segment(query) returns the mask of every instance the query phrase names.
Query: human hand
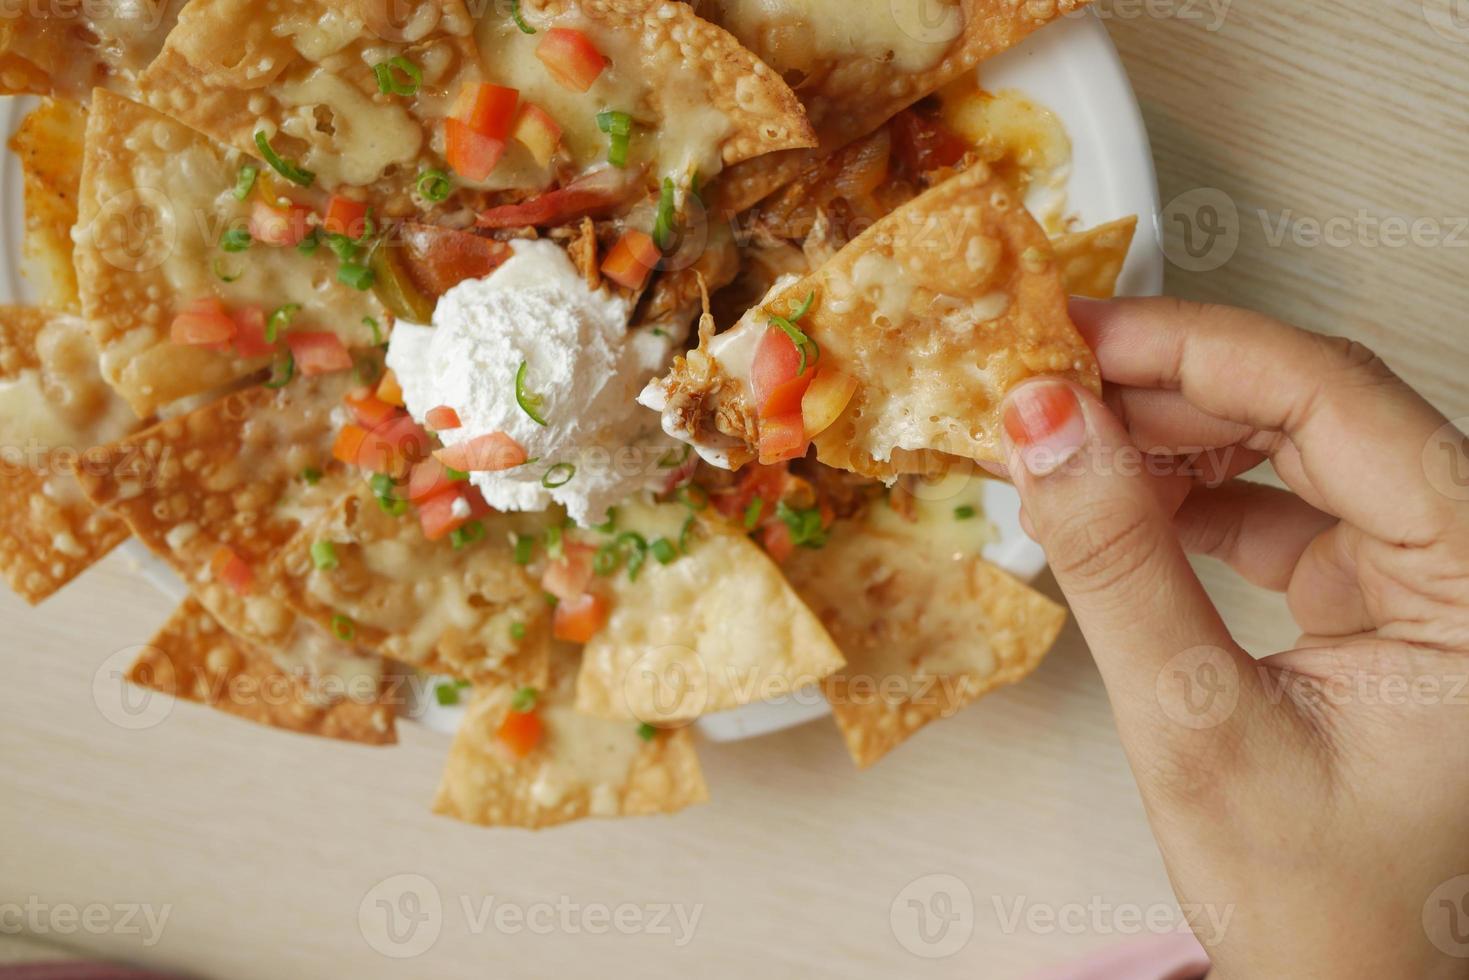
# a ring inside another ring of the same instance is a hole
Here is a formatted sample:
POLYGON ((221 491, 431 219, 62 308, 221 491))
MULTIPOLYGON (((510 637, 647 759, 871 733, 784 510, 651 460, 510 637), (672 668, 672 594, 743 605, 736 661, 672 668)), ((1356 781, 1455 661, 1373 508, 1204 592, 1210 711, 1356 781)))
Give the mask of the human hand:
POLYGON ((1010 473, 1023 497, 1026 527, 1042 544, 1094 653, 1173 885, 1182 905, 1233 909, 1222 937, 1198 930, 1215 964, 1211 978, 1458 977, 1468 972, 1469 937, 1469 888, 1440 887, 1469 868, 1469 528, 1469 440, 1363 347, 1296 329, 1254 313, 1160 299, 1074 303, 1073 317, 1097 353, 1108 388, 1107 405, 1067 382, 1040 378, 1013 390, 1004 407, 1010 473), (1188 552, 1212 555, 1259 585, 1284 592, 1302 633, 1294 648, 1257 662, 1236 644, 1185 557, 1188 552), (1267 458, 1292 493, 1234 479, 1267 458), (1200 450, 1211 471, 1197 476, 1200 450))

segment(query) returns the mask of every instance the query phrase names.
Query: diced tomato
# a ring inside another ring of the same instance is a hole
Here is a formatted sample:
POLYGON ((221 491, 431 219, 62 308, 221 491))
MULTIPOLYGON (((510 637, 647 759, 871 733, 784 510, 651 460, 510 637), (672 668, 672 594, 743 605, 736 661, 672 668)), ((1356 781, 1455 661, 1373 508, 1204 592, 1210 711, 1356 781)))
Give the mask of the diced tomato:
POLYGON ((764 549, 771 558, 778 563, 784 563, 794 551, 795 545, 789 527, 782 521, 777 520, 766 524, 761 530, 761 543, 764 549))
POLYGON ((336 335, 328 332, 308 332, 288 332, 283 339, 295 359, 296 368, 301 374, 309 376, 327 374, 351 369, 354 365, 351 356, 342 342, 336 335))
POLYGON ((330 234, 344 235, 353 239, 362 238, 366 232, 369 207, 366 203, 353 200, 340 195, 333 195, 327 204, 323 224, 326 231, 330 234))
POLYGON ((346 424, 338 433, 333 446, 332 455, 338 461, 349 465, 356 466, 363 446, 367 440, 368 432, 360 426, 353 424, 346 424))
POLYGON ((257 198, 252 203, 249 225, 249 231, 252 239, 265 245, 277 247, 293 246, 301 242, 310 232, 309 216, 311 210, 295 205, 279 208, 257 198))
POLYGON ((899 113, 891 123, 898 155, 911 173, 922 173, 957 164, 971 148, 967 142, 936 119, 912 109, 908 109, 899 113))
POLYGON ((595 549, 588 545, 578 542, 563 541, 561 557, 549 560, 541 581, 542 588, 563 601, 574 600, 585 592, 594 574, 593 564, 595 549))
POLYGON ((236 353, 243 358, 254 358, 268 356, 274 352, 276 346, 266 341, 266 316, 262 309, 252 306, 235 310, 231 315, 236 327, 234 343, 236 353))
POLYGON ((506 243, 468 232, 432 225, 409 222, 399 226, 400 247, 395 248, 403 272, 418 291, 435 300, 463 281, 486 277, 510 257, 513 249, 506 243))
POLYGON ((380 426, 398 414, 400 410, 396 407, 377 398, 370 389, 363 388, 350 393, 344 399, 347 406, 351 409, 358 424, 370 430, 380 426))
POLYGON ((397 413, 382 424, 368 432, 358 454, 357 465, 370 471, 400 477, 409 473, 410 469, 430 457, 432 442, 427 432, 405 413, 397 413))
POLYGON ((486 180, 498 164, 505 149, 505 140, 489 138, 477 132, 456 118, 449 118, 445 120, 446 134, 446 159, 452 169, 463 178, 476 182, 486 180))
POLYGON ((512 754, 519 758, 523 758, 530 754, 541 742, 544 732, 541 720, 535 712, 519 712, 509 711, 497 732, 497 739, 506 746, 512 754))
POLYGON ((500 471, 521 465, 529 458, 526 449, 504 432, 494 432, 439 450, 433 454, 445 465, 464 472, 489 472, 500 471))
POLYGON ((829 367, 819 368, 799 404, 806 435, 812 439, 831 426, 843 413, 856 392, 857 382, 855 378, 829 367))
POLYGON ((751 385, 756 406, 762 419, 800 411, 801 397, 815 374, 808 363, 806 373, 800 375, 801 354, 792 339, 778 328, 770 325, 758 344, 752 361, 751 385))
POLYGON ((518 101, 518 90, 488 83, 469 83, 460 91, 451 115, 464 123, 477 133, 492 140, 503 141, 510 131, 518 101))
POLYGON ((609 605, 606 599, 594 593, 586 592, 571 600, 563 600, 557 604, 553 619, 553 634, 556 639, 568 642, 584 644, 590 641, 600 630, 608 618, 609 605))
POLYGON ((640 290, 661 259, 661 253, 651 236, 639 230, 632 229, 625 232, 611 250, 601 266, 602 275, 631 290, 640 290))
POLYGON ((783 462, 775 465, 749 465, 741 470, 742 478, 737 486, 711 495, 712 504, 721 515, 736 521, 743 521, 748 508, 757 498, 763 502, 757 524, 773 514, 776 503, 783 498, 789 478, 788 468, 783 462))
POLYGON ((466 496, 457 489, 452 489, 422 500, 417 504, 419 520, 425 537, 431 541, 440 540, 461 527, 475 516, 466 496))
POLYGON ((403 394, 393 371, 387 370, 380 381, 376 393, 377 398, 387 403, 400 408, 405 406, 403 394))
POLYGON ((798 412, 763 420, 760 424, 759 447, 759 463, 768 464, 798 458, 804 455, 809 444, 805 433, 802 415, 798 412))
POLYGON ((253 587, 253 573, 250 567, 230 548, 222 546, 216 550, 211 560, 210 567, 213 579, 228 586, 240 596, 249 596, 253 587))
POLYGON ((227 349, 239 328, 227 311, 222 301, 216 297, 208 296, 192 301, 173 319, 170 328, 170 340, 176 344, 227 349))
POLYGON ((522 108, 512 133, 513 138, 526 147, 537 162, 543 166, 549 165, 561 141, 562 128, 544 109, 533 103, 526 103, 522 108))
POLYGON ((583 32, 567 28, 551 28, 537 47, 536 55, 559 84, 573 91, 586 93, 608 65, 609 61, 583 32))
POLYGON ((431 457, 414 466, 410 475, 407 491, 408 499, 415 504, 437 495, 454 489, 463 485, 463 481, 455 481, 450 479, 447 468, 435 458, 431 457))
POLYGON ((593 171, 564 187, 540 195, 525 202, 493 208, 481 213, 476 223, 482 228, 499 229, 558 224, 586 215, 609 209, 622 202, 641 189, 642 173, 637 169, 608 167, 593 171))
POLYGON ((428 427, 434 431, 445 431, 460 428, 462 424, 457 412, 449 406, 437 406, 428 411, 425 416, 425 421, 428 427))

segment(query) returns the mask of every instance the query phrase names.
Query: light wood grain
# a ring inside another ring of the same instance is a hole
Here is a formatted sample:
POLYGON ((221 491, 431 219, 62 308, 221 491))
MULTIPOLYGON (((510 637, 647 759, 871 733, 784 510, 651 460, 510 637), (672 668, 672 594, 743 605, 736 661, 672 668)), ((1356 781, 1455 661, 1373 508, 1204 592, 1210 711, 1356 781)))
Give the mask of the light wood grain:
MULTIPOLYGON (((714 802, 675 818, 583 824, 539 836, 464 829, 426 812, 447 740, 409 727, 397 750, 356 749, 257 729, 186 704, 148 731, 127 732, 107 722, 91 700, 93 676, 112 652, 145 640, 170 610, 117 556, 38 612, 0 596, 7 692, 0 732, 0 902, 139 902, 173 907, 161 943, 120 934, 45 936, 108 955, 220 977, 535 976, 1006 977, 1122 938, 1113 930, 1004 930, 996 907, 1150 904, 1172 900, 1088 653, 1073 629, 1033 680, 929 730, 871 772, 855 774, 832 727, 820 723, 776 738, 702 748, 714 802), (692 943, 677 949, 669 936, 475 932, 459 903, 491 895, 510 903, 681 903, 703 909, 692 943), (373 952, 358 929, 358 907, 375 883, 403 872, 427 876, 445 901, 441 936, 431 950, 407 964, 373 952), (908 882, 933 872, 959 876, 975 897, 975 937, 949 959, 917 959, 893 937, 889 908, 908 882)), ((1469 247, 1273 246, 1258 216, 1399 215, 1448 221, 1469 215, 1466 44, 1436 34, 1416 3, 1355 0, 1323 5, 1236 0, 1217 32, 1192 19, 1120 16, 1142 5, 1118 3, 1109 22, 1145 108, 1166 202, 1201 187, 1223 190, 1239 210, 1240 248, 1226 264, 1208 273, 1170 269, 1169 289, 1182 296, 1243 304, 1369 343, 1452 416, 1468 414, 1469 247)), ((1295 636, 1281 602, 1204 565, 1201 570, 1243 643, 1262 653, 1295 636)), ((1164 227, 1171 249, 1180 245, 1180 227, 1164 227)))

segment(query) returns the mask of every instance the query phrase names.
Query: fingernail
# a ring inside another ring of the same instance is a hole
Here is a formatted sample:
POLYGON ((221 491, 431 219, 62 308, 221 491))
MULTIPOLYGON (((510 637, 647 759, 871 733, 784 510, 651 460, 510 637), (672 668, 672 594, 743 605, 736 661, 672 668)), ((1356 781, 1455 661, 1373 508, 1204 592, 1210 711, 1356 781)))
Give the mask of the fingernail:
POLYGON ((1035 476, 1045 476, 1057 470, 1078 454, 1088 435, 1079 400, 1069 386, 1060 382, 1031 382, 1011 391, 1003 409, 1003 426, 1013 454, 1018 456, 1025 469, 1035 476))

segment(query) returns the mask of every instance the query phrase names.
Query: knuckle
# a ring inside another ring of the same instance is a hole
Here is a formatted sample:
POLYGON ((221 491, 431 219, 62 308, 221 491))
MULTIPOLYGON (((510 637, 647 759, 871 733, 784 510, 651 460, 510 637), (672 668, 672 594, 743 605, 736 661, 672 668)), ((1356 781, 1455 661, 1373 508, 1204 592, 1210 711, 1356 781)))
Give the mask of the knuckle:
POLYGON ((1323 358, 1330 373, 1352 387, 1374 387, 1398 382, 1397 376, 1371 348, 1355 340, 1338 336, 1318 336, 1323 358))
POLYGON ((1060 521, 1048 536, 1051 546, 1051 564, 1057 576, 1072 587, 1095 593, 1109 592, 1121 583, 1133 581, 1153 564, 1160 551, 1161 539, 1153 530, 1152 514, 1138 502, 1129 500, 1092 503, 1076 510, 1060 521))

